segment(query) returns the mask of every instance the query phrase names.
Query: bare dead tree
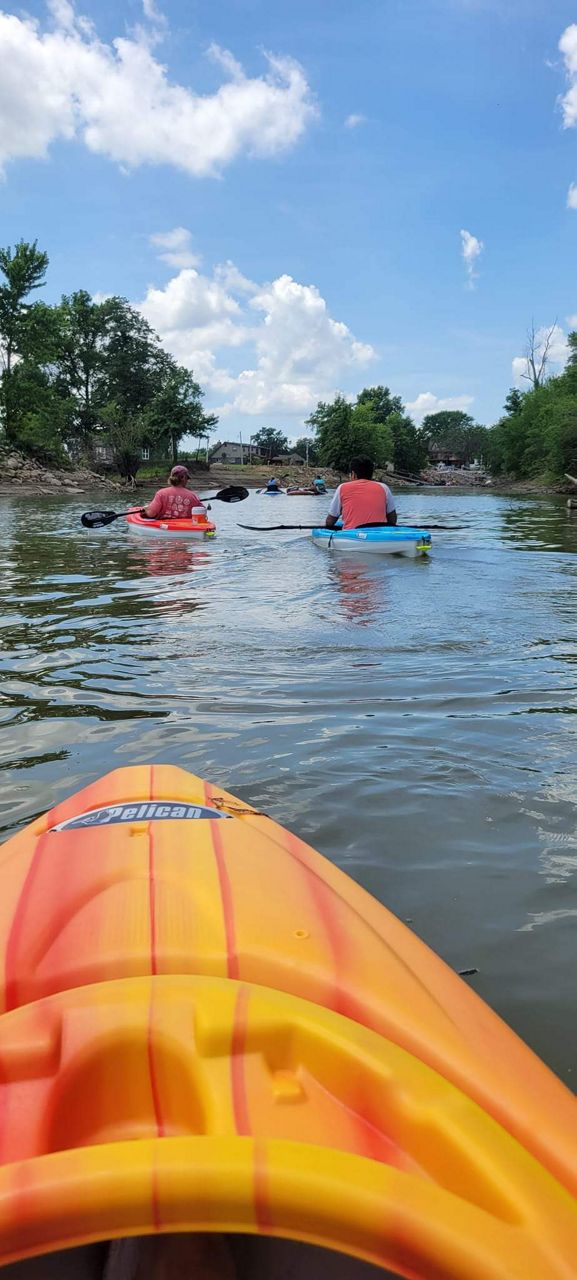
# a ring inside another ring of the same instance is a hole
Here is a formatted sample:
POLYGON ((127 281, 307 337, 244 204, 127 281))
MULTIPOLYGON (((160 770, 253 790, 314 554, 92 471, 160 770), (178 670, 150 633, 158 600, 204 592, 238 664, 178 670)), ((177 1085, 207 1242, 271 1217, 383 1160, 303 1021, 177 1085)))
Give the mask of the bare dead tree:
POLYGON ((531 382, 534 389, 541 386, 545 378, 546 371, 550 358, 550 350, 553 337, 557 327, 557 318, 547 331, 544 337, 539 338, 538 334, 535 329, 535 324, 533 319, 527 334, 526 356, 527 372, 520 376, 531 382))

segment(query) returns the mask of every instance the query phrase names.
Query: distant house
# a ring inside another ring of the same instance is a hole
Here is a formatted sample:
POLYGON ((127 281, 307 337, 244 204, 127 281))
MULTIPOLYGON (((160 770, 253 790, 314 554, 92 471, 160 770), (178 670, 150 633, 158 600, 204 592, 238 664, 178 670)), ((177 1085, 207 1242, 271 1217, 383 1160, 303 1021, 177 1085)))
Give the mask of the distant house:
POLYGON ((274 463, 288 465, 304 465, 305 459, 298 452, 291 452, 293 453, 278 455, 274 456, 272 460, 274 463))
POLYGON ((210 463, 223 463, 231 465, 240 465, 255 461, 260 461, 265 456, 262 450, 255 445, 249 443, 243 444, 238 441, 219 441, 210 452, 210 463))
POLYGON ((449 467, 462 468, 465 464, 464 458, 455 452, 441 447, 437 445, 432 445, 429 449, 429 459, 432 465, 442 464, 449 467))
MULTIPOLYGON (((87 459, 93 466, 103 469, 114 469, 114 454, 111 445, 105 441, 96 441, 89 446, 89 455, 87 459)), ((154 447, 143 445, 140 450, 141 459, 143 463, 157 463, 162 467, 166 467, 170 452, 168 446, 154 447)))

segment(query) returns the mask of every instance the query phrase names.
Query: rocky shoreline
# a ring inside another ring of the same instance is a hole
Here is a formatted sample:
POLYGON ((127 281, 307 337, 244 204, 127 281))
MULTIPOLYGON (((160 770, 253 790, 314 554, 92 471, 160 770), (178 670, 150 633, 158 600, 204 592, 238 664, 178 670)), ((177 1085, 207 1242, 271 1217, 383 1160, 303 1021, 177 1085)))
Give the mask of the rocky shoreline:
MULTIPOLYGON (((154 494, 155 489, 166 483, 166 472, 141 478, 132 489, 107 476, 83 467, 75 466, 68 469, 49 468, 9 447, 0 446, 0 495, 78 495, 99 489, 138 499, 154 494)), ((510 478, 490 479, 468 473, 448 473, 444 475, 430 471, 417 478, 379 472, 377 478, 385 480, 396 493, 420 488, 446 492, 470 492, 489 491, 500 495, 559 496, 577 493, 576 486, 569 481, 550 483, 542 477, 521 481, 510 478)), ((263 488, 275 468, 269 467, 228 467, 216 464, 210 470, 194 468, 194 464, 188 464, 191 475, 191 486, 198 491, 216 490, 230 484, 242 484, 250 489, 263 488)), ((283 487, 309 485, 316 474, 323 475, 328 488, 333 488, 346 478, 328 468, 293 467, 278 474, 283 487)))
POLYGON ((86 468, 55 469, 46 467, 34 460, 6 447, 1 447, 0 452, 0 495, 7 496, 16 493, 26 495, 54 495, 61 494, 71 496, 99 489, 121 492, 122 488, 118 483, 86 468))

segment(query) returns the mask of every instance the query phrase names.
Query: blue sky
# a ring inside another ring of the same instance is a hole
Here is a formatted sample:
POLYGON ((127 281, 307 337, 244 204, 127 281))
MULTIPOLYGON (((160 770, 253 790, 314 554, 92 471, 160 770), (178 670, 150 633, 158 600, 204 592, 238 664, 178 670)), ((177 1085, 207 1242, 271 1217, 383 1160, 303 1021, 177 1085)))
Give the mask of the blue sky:
POLYGON ((495 420, 514 377, 520 377, 527 327, 556 325, 552 354, 563 363, 565 335, 577 311, 575 260, 577 182, 577 4, 559 0, 343 0, 89 0, 73 8, 69 0, 29 4, 0 11, 0 244, 36 238, 50 256, 48 300, 79 288, 125 296, 142 309, 179 360, 193 368, 206 392, 206 404, 222 415, 216 435, 228 439, 274 424, 295 438, 318 399, 385 381, 416 413, 456 404, 487 424, 495 420))

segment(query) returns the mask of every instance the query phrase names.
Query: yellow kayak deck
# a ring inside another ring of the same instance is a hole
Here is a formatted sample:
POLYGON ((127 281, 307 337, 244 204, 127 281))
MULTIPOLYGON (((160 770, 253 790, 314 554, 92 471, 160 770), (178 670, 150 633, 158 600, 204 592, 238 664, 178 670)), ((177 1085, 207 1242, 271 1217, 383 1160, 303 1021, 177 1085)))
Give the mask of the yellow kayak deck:
POLYGON ((283 1237, 322 1246, 412 1280, 569 1280, 577 1269, 577 1103, 571 1094, 475 994, 396 918, 308 845, 222 790, 170 765, 117 770, 55 808, 0 849, 0 1264, 90 1241, 163 1231, 224 1231, 283 1237))

